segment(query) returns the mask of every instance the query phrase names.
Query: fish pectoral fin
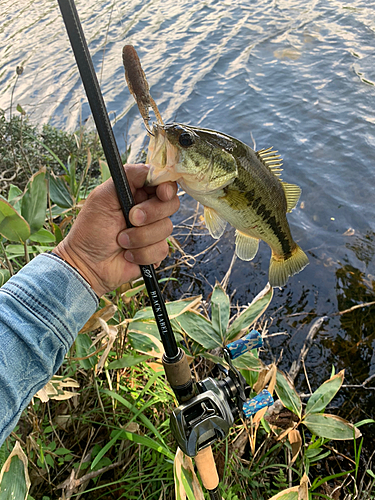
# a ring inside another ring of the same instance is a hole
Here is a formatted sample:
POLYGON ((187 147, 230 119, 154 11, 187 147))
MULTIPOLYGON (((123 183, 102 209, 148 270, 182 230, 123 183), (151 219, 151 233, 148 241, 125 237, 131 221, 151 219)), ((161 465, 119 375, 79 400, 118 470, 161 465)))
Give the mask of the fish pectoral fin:
POLYGON ((298 186, 294 184, 289 184, 284 182, 280 183, 282 184, 286 198, 287 204, 287 212, 291 212, 296 206, 300 197, 301 193, 301 188, 298 186))
POLYGON ((220 216, 214 209, 204 206, 204 217, 206 225, 211 235, 215 239, 219 239, 224 232, 227 224, 227 221, 220 216))
POLYGON ((255 256, 258 250, 259 243, 259 239, 254 238, 243 233, 237 230, 236 231, 236 239, 235 243, 236 247, 235 252, 236 254, 241 260, 248 261, 252 260, 255 256))

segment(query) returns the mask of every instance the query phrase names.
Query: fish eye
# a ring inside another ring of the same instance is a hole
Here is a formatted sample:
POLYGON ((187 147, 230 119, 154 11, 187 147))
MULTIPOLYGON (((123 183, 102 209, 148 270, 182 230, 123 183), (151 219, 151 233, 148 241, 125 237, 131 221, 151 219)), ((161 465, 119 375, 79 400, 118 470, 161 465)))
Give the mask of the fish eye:
POLYGON ((179 137, 179 142, 182 147, 188 147, 192 145, 194 141, 192 135, 187 132, 183 132, 179 137))

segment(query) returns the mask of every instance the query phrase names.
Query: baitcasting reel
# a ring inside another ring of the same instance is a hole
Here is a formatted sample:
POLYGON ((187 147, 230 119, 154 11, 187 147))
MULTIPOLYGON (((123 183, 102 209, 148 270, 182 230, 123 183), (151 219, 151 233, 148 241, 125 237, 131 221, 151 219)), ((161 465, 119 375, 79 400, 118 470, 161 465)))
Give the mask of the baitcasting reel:
POLYGON ((170 422, 171 430, 180 448, 187 456, 194 457, 201 450, 212 444, 219 439, 223 439, 228 435, 230 428, 237 417, 248 418, 264 407, 273 405, 273 398, 266 389, 250 400, 246 400, 245 391, 247 385, 245 379, 233 365, 232 360, 251 350, 262 346, 262 337, 257 331, 253 330, 243 338, 228 345, 224 348, 224 358, 230 368, 228 370, 221 366, 217 365, 221 371, 225 373, 225 379, 217 380, 210 377, 196 383, 197 395, 185 403, 180 404, 172 413, 170 422))

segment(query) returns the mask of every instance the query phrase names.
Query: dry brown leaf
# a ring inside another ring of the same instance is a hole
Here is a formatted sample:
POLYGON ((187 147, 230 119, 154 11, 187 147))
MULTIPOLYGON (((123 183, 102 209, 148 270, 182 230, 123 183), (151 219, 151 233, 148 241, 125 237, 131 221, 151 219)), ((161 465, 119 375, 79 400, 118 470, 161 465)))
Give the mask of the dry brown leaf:
POLYGON ((114 304, 110 303, 104 307, 93 314, 79 332, 80 334, 95 330, 101 327, 100 323, 99 318, 103 319, 106 322, 110 320, 115 314, 117 310, 117 308, 114 304))
POLYGON ((65 388, 79 388, 79 383, 71 378, 64 378, 64 379, 60 376, 54 375, 50 381, 40 390, 36 393, 34 397, 37 397, 44 403, 48 402, 49 399, 58 400, 66 400, 71 398, 79 394, 79 393, 72 391, 66 391, 65 388))
POLYGON ((308 478, 305 472, 302 478, 301 477, 300 485, 298 491, 298 500, 307 500, 309 499, 308 488, 308 478))
POLYGON ((275 440, 280 441, 285 438, 285 437, 289 435, 289 433, 293 430, 298 426, 298 422, 294 423, 293 427, 291 427, 282 432, 277 438, 277 439, 275 440))
POLYGON ((110 352, 116 339, 118 331, 118 327, 112 325, 108 325, 101 317, 98 319, 100 324, 102 328, 102 332, 98 335, 96 340, 93 342, 93 346, 98 341, 103 339, 103 334, 108 337, 108 341, 106 347, 97 364, 95 370, 96 373, 99 374, 101 373, 110 352))
POLYGON ((204 500, 203 492, 197 477, 195 473, 194 466, 191 458, 186 455, 178 448, 175 456, 174 463, 174 474, 178 481, 175 480, 175 495, 176 499, 186 500, 187 496, 181 477, 182 473, 182 468, 186 470, 188 475, 191 479, 191 483, 193 490, 194 498, 197 500, 204 500))
POLYGON ((292 448, 292 458, 291 463, 292 465, 295 461, 301 448, 302 444, 302 439, 300 433, 297 429, 293 429, 288 435, 288 438, 292 448))

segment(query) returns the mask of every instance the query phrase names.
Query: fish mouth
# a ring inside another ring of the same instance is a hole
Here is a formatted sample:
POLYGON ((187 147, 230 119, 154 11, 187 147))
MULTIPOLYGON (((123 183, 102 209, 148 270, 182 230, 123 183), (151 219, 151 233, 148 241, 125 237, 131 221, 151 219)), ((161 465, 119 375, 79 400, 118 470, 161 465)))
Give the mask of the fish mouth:
POLYGON ((145 185, 152 186, 156 186, 164 182, 176 181, 181 178, 181 173, 177 172, 175 167, 179 162, 180 155, 178 149, 169 142, 164 127, 158 124, 154 124, 152 131, 153 135, 150 139, 148 151, 147 162, 150 166, 145 185))

